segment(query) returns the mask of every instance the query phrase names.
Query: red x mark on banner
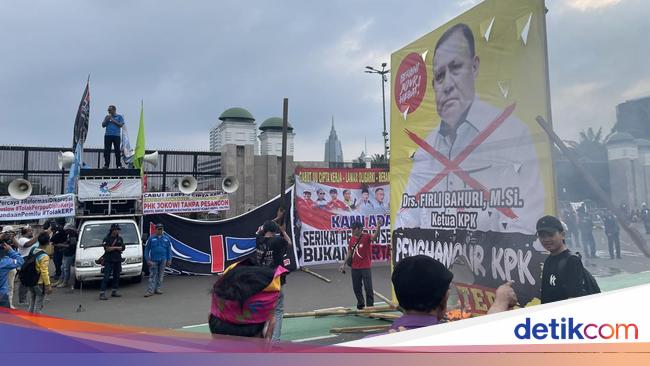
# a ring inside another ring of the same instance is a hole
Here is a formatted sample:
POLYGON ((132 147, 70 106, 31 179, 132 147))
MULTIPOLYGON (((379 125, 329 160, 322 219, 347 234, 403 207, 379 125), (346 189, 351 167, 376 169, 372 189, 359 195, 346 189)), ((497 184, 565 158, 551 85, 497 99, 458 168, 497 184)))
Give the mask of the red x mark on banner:
MULTIPOLYGON (((454 173, 469 186, 474 189, 482 191, 488 201, 490 198, 490 193, 488 189, 458 166, 504 122, 511 115, 515 108, 516 102, 509 106, 498 116, 464 149, 452 160, 450 160, 431 146, 425 141, 415 134, 407 129, 405 131, 409 138, 426 151, 442 164, 445 168, 423 187, 419 191, 416 196, 419 198, 421 194, 429 191, 450 173, 454 173)), ((496 209, 508 217, 513 219, 517 217, 513 210, 509 208, 498 208, 496 209)))

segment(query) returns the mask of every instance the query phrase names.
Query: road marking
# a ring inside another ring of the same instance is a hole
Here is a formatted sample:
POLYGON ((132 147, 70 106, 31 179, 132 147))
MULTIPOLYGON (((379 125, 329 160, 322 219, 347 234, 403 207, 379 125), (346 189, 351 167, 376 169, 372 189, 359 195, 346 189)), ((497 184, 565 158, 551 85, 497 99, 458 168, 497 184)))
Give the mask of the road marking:
POLYGON ((209 323, 205 323, 203 324, 193 325, 183 326, 182 329, 186 329, 191 328, 207 326, 208 324, 209 323))
POLYGON ((290 341, 293 342, 303 342, 319 340, 324 339, 333 338, 338 336, 334 334, 330 334, 332 335, 327 335, 314 337, 301 339, 290 341))

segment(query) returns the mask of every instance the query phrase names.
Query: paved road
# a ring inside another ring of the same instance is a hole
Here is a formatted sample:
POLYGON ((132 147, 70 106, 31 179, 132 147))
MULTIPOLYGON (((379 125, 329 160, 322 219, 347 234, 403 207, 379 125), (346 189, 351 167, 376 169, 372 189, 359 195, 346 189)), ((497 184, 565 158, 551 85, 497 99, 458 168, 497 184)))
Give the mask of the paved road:
MULTIPOLYGON (((165 280, 165 294, 144 298, 146 283, 136 284, 124 283, 121 290, 123 298, 111 298, 107 301, 98 300, 98 283, 85 284, 83 289, 67 294, 67 290, 57 289, 46 305, 45 314, 70 319, 151 327, 170 328, 178 329, 186 326, 206 323, 210 305, 210 290, 215 278, 211 276, 201 276, 189 277, 168 276, 165 280), (78 312, 79 305, 85 310, 78 312)), ((334 265, 312 267, 312 270, 332 280, 330 284, 303 272, 292 273, 288 278, 286 289, 285 312, 297 312, 339 306, 354 306, 356 302, 353 294, 349 272, 345 275, 339 273, 334 265)), ((595 230, 599 259, 585 260, 587 267, 598 277, 606 277, 624 273, 638 273, 650 270, 650 259, 644 257, 636 247, 623 235, 622 240, 622 249, 623 259, 610 261, 603 233, 595 230)), ((379 292, 390 297, 390 268, 387 263, 375 265, 373 269, 373 281, 375 289, 379 292)), ((358 338, 359 334, 325 339, 318 342, 330 344, 358 338)))

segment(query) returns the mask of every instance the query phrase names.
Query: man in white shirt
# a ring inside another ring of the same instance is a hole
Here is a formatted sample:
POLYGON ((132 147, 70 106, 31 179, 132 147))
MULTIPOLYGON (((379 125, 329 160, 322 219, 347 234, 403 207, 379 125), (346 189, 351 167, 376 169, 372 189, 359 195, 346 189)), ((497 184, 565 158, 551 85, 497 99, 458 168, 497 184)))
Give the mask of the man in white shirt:
POLYGON ((449 228, 434 219, 442 214, 455 215, 460 212, 475 213, 474 227, 466 227, 473 230, 534 234, 536 220, 544 214, 544 187, 541 177, 535 145, 528 127, 515 116, 516 104, 500 109, 481 101, 476 93, 475 82, 479 72, 480 60, 475 53, 473 33, 465 24, 457 24, 444 33, 436 45, 433 60, 433 87, 435 94, 437 112, 441 119, 440 126, 436 128, 424 139, 408 132, 410 137, 420 146, 413 156, 412 170, 404 193, 416 197, 419 204, 417 208, 399 208, 395 228, 449 228), (420 193, 470 191, 482 192, 482 200, 489 203, 480 207, 459 203, 456 207, 442 206, 429 203, 428 207, 420 206, 420 193), (493 189, 500 189, 501 193, 508 194, 509 200, 503 200, 489 208, 490 194, 495 197, 493 189))
MULTIPOLYGON (((38 245, 37 241, 37 237, 33 236, 33 228, 30 226, 26 226, 21 229, 20 236, 17 240, 18 245, 18 251, 21 257, 24 259, 29 255, 29 252, 33 247, 38 245)), ((19 305, 27 305, 27 288, 21 284, 18 279, 18 287, 19 305)))

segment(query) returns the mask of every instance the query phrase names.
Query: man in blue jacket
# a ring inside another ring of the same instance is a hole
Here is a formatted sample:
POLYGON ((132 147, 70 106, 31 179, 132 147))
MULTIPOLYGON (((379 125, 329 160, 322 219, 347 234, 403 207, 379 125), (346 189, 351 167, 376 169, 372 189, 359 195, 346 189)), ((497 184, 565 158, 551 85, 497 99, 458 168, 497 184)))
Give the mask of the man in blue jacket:
POLYGON ((8 243, 3 241, 0 245, 0 307, 4 307, 9 308, 10 306, 8 292, 9 287, 7 276, 9 272, 17 268, 21 267, 24 261, 20 254, 11 247, 8 243))
POLYGON ((149 297, 155 294, 162 294, 161 288, 164 275, 165 267, 171 265, 172 256, 171 251, 171 243, 168 237, 163 236, 164 226, 160 223, 156 225, 155 234, 148 238, 145 248, 145 259, 150 268, 148 292, 143 296, 149 297))

